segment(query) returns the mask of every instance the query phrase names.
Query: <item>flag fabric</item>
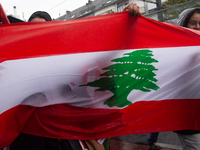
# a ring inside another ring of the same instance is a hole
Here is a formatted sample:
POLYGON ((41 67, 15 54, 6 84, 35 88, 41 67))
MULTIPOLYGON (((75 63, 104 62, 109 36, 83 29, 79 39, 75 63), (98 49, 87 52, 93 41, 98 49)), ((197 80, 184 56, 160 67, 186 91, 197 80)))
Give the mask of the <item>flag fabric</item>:
POLYGON ((10 23, 5 13, 1 4, 0 5, 0 24, 9 24, 10 23))
POLYGON ((63 139, 92 140, 124 135, 189 129, 194 130, 200 130, 200 94, 199 90, 200 68, 199 64, 200 60, 200 35, 198 31, 194 31, 173 25, 162 23, 142 16, 136 17, 132 17, 125 12, 99 16, 69 21, 56 21, 39 23, 20 23, 5 25, 0 25, 0 95, 1 99, 0 112, 0 147, 4 147, 10 144, 21 132, 45 137, 63 139))

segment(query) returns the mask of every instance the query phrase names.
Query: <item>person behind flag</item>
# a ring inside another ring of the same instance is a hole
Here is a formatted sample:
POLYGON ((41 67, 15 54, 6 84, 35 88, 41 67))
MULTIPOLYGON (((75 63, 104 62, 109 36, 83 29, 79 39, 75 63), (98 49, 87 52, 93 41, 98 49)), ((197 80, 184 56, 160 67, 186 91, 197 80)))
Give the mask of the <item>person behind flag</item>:
MULTIPOLYGON (((89 150, 92 150, 91 147, 98 147, 99 150, 104 150, 104 149, 103 145, 101 145, 93 140, 86 141, 80 140, 59 139, 56 139, 44 137, 33 135, 28 134, 24 133, 20 133, 20 134, 11 145, 3 149, 16 150, 25 150, 29 149, 36 150, 47 150, 52 149, 50 150, 57 149, 81 150, 85 149, 89 150)), ((43 11, 37 11, 33 13, 28 20, 28 22, 41 22, 52 21, 52 19, 50 15, 47 12, 43 11)))
POLYGON ((37 11, 33 13, 28 20, 28 22, 39 22, 52 21, 52 18, 51 17, 47 12, 43 11, 37 11))
MULTIPOLYGON (((200 8, 191 8, 184 10, 179 16, 177 19, 170 20, 164 21, 167 23, 169 23, 180 26, 196 30, 200 30, 200 8)), ((200 150, 200 130, 181 130, 179 131, 174 131, 178 136, 181 142, 181 144, 183 148, 183 150, 200 150)), ((154 145, 149 141, 153 136, 153 141, 155 141, 154 143, 157 141, 158 133, 150 133, 150 135, 148 139, 148 145, 154 145)), ((153 149, 160 149, 160 147, 150 147, 148 148, 153 149)))
MULTIPOLYGON (((200 8, 190 8, 185 10, 177 17, 176 24, 180 26, 196 30, 200 30, 200 8)), ((182 130, 178 131, 174 131, 178 136, 181 142, 183 149, 184 150, 200 150, 200 130, 182 130)))
MULTIPOLYGON (((179 14, 178 18, 170 20, 164 21, 167 23, 168 23, 180 26, 191 29, 196 30, 200 30, 200 8, 190 8, 186 9, 182 12, 179 14)), ((200 148, 200 130, 182 130, 178 131, 174 131, 178 136, 181 142, 181 144, 183 148, 183 150, 199 150, 200 148)))
MULTIPOLYGON (((177 19, 169 20, 165 21, 165 23, 169 23, 180 26, 195 30, 200 30, 200 8, 191 8, 184 10, 178 17, 177 19)), ((200 150, 200 130, 181 130, 179 131, 174 131, 178 136, 181 142, 181 144, 183 148, 183 150, 200 150)))
POLYGON ((191 8, 184 10, 178 17, 177 21, 177 25, 180 26, 196 30, 200 30, 200 8, 191 8))
POLYGON ((150 133, 147 142, 148 140, 149 149, 154 150, 158 150, 163 149, 158 145, 156 143, 158 138, 159 132, 153 132, 155 133, 150 133))

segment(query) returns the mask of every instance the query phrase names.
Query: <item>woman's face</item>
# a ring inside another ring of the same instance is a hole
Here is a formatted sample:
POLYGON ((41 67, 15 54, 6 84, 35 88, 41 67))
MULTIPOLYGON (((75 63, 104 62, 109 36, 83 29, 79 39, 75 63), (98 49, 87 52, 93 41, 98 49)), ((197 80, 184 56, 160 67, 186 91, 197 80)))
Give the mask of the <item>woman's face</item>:
POLYGON ((194 13, 190 18, 188 22, 187 27, 191 29, 200 30, 200 13, 194 13))

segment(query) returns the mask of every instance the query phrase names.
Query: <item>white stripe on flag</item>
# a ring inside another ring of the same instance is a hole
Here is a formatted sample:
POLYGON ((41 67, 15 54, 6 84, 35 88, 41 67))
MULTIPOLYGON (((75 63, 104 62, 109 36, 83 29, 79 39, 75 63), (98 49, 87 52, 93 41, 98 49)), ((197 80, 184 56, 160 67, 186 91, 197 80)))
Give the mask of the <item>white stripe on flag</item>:
MULTIPOLYGON (((0 64, 0 92, 1 98, 0 113, 1 113, 8 109, 20 104, 24 104, 36 106, 43 106, 60 103, 68 103, 76 106, 96 108, 110 108, 102 103, 114 95, 109 91, 95 91, 97 88, 86 86, 80 87, 78 86, 101 78, 99 75, 104 72, 103 68, 113 64, 112 59, 124 57, 123 54, 131 52, 135 50, 119 50, 117 51, 99 52, 64 55, 15 60, 5 61, 0 64)), ((154 59, 158 60, 158 63, 153 64, 158 70, 154 72, 156 74, 155 78, 159 81, 155 83, 161 88, 158 91, 144 92, 137 90, 133 90, 129 95, 127 99, 133 103, 137 101, 162 100, 167 99, 179 99, 192 98, 190 99, 200 98, 199 86, 200 78, 199 74, 200 70, 199 64, 200 60, 199 53, 200 55, 200 46, 194 47, 185 47, 167 48, 151 49, 154 59)), ((111 107, 115 109, 119 107, 111 107)))

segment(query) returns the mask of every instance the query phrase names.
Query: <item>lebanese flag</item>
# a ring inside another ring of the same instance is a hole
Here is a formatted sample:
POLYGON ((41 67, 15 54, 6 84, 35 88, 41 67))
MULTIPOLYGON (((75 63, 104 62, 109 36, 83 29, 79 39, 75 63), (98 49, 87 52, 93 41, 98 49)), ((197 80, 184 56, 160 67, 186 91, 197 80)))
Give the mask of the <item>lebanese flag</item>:
POLYGON ((173 25, 162 23, 142 16, 138 17, 132 17, 126 12, 98 16, 69 21, 60 21, 29 23, 23 23, 0 25, 0 99, 1 103, 0 108, 0 147, 4 147, 10 144, 21 132, 34 135, 52 138, 85 140, 98 139, 124 135, 189 129, 194 130, 200 130, 200 35, 198 31, 194 31, 173 25))

